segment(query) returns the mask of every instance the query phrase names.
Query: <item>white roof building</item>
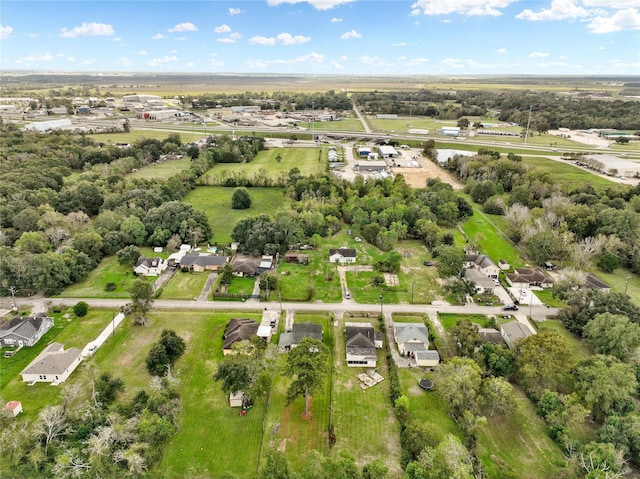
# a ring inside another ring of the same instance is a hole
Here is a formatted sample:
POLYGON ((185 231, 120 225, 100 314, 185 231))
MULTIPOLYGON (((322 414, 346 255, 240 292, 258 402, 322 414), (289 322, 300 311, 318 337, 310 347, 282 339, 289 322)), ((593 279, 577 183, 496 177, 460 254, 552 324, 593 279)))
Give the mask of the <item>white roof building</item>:
POLYGON ((26 125, 22 128, 26 131, 30 131, 45 132, 60 129, 71 127, 72 123, 70 119, 66 118, 65 119, 61 119, 45 121, 41 122, 33 122, 26 125))

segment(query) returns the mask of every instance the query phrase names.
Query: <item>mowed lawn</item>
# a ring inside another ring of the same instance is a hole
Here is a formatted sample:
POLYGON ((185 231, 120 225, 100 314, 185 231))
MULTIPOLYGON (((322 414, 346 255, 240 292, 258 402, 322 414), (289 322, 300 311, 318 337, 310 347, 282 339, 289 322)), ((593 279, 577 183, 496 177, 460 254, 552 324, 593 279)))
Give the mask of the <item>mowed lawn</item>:
POLYGON ((117 257, 114 255, 103 258, 99 265, 93 270, 89 274, 85 279, 71 285, 60 294, 61 297, 82 298, 129 298, 130 294, 129 290, 134 280, 139 279, 146 279, 151 282, 156 278, 147 278, 143 276, 135 276, 132 267, 121 265, 117 262, 117 257), (115 291, 105 291, 106 284, 111 282, 116 285, 115 291))
MULTIPOLYGON (((91 138, 97 142, 108 144, 115 144, 119 143, 124 144, 129 144, 141 139, 151 139, 164 140, 170 135, 175 133, 174 131, 146 130, 136 130, 134 129, 127 133, 111 133, 87 135, 87 137, 91 138)), ((193 141, 203 136, 202 133, 196 133, 184 131, 179 133, 182 143, 193 141)))
POLYGON ((492 217, 483 213, 474 205, 474 215, 460 225, 462 229, 470 240, 476 241, 480 248, 480 252, 488 256, 497 264, 498 260, 502 259, 506 261, 511 265, 519 266, 525 262, 521 257, 520 251, 505 237, 503 232, 493 222, 492 217))
MULTIPOLYGON (((285 453, 295 470, 299 470, 305 463, 308 453, 312 450, 316 450, 326 455, 330 453, 328 440, 331 375, 327 374, 322 389, 312 395, 310 403, 310 413, 309 417, 304 417, 304 397, 297 398, 291 405, 286 405, 286 392, 291 382, 290 378, 284 376, 282 372, 287 359, 287 353, 279 353, 277 361, 277 369, 274 375, 265 425, 265 435, 263 441, 263 459, 268 450, 279 450, 285 453)), ((331 316, 326 313, 297 313, 295 317, 295 323, 306 324, 304 323, 318 324, 323 327, 323 341, 332 352, 333 348, 333 338, 331 322, 331 316)), ((329 357, 329 366, 331 371, 332 356, 329 357)))
POLYGON ((236 222, 243 218, 265 214, 272 215, 284 201, 282 188, 247 188, 253 203, 249 209, 239 210, 231 208, 231 199, 235 188, 223 187, 199 186, 187 194, 183 201, 192 205, 196 209, 205 211, 213 232, 213 242, 219 244, 227 244, 231 242, 231 234, 236 222))
POLYGON ((219 163, 207 172, 202 180, 206 185, 208 177, 227 177, 241 174, 249 178, 263 170, 264 174, 273 180, 288 174, 291 169, 298 168, 301 175, 306 176, 324 172, 328 161, 326 152, 321 148, 276 148, 260 151, 250 163, 219 163))
POLYGON ((222 358, 222 336, 229 319, 239 316, 259 321, 261 313, 202 312, 176 311, 171 312, 153 312, 149 314, 150 322, 146 327, 134 326, 128 318, 119 327, 114 338, 106 343, 93 358, 98 368, 111 370, 125 381, 125 399, 134 396, 138 390, 148 388, 151 378, 146 370, 145 359, 151 346, 159 337, 163 329, 172 329, 185 340, 187 346, 184 356, 176 363, 175 372, 180 381, 178 388, 180 392, 183 410, 180 432, 170 440, 164 451, 162 461, 156 468, 159 477, 223 477, 254 478, 258 465, 263 421, 266 404, 264 400, 257 401, 247 416, 239 416, 238 409, 230 408, 220 386, 211 379, 217 364, 222 358))
POLYGON ((127 175, 127 178, 132 179, 167 179, 184 170, 187 170, 191 165, 191 159, 187 157, 186 158, 167 160, 160 163, 151 164, 127 175))
POLYGON ((179 269, 163 289, 161 296, 162 299, 184 299, 182 300, 192 299, 199 296, 203 289, 209 276, 209 272, 197 273, 182 272, 179 269))
MULTIPOLYGON (((346 361, 344 324, 341 320, 340 326, 334 329, 335 337, 333 383, 333 421, 336 441, 332 454, 338 454, 343 450, 349 451, 355 456, 358 463, 362 465, 377 459, 382 459, 389 468, 390 472, 389 477, 399 477, 401 449, 399 439, 400 427, 390 402, 387 360, 382 350, 378 350, 376 371, 387 379, 366 390, 361 388, 358 376, 370 368, 348 367, 346 361)), ((352 317, 349 321, 358 321, 352 317)), ((371 322, 376 328, 376 321, 371 322)))

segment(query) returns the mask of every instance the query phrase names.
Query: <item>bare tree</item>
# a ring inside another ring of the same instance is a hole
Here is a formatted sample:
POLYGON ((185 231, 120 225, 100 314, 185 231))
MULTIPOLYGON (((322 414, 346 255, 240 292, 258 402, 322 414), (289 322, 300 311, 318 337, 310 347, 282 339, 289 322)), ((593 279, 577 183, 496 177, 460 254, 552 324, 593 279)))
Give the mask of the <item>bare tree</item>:
POLYGON ((597 235, 599 236, 585 238, 572 245, 571 250, 571 255, 573 260, 578 266, 582 267, 586 266, 593 256, 597 255, 602 251, 604 243, 604 239, 603 235, 597 235))
POLYGON ((54 440, 64 434, 67 427, 66 417, 63 406, 59 405, 54 406, 48 406, 40 411, 38 420, 34 426, 34 436, 38 439, 44 439, 45 443, 45 454, 47 451, 48 445, 54 440))
POLYGON ((56 461, 52 469, 54 477, 62 479, 83 477, 87 471, 91 469, 92 466, 80 457, 76 451, 68 450, 56 456, 56 461))

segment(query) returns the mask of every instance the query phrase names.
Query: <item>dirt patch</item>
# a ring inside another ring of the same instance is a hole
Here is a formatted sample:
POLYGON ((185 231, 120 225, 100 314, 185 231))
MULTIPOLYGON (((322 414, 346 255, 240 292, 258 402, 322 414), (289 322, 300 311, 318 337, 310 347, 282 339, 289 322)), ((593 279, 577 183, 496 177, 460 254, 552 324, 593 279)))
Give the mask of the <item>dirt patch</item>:
POLYGON ((391 171, 395 174, 402 174, 404 177, 408 185, 415 188, 424 188, 428 179, 433 178, 439 178, 444 182, 452 185, 455 190, 462 190, 464 187, 451 173, 441 168, 431 161, 423 157, 420 157, 416 160, 420 163, 421 167, 417 168, 391 168, 391 171))
POLYGON ((286 448, 287 440, 285 437, 280 443, 277 448, 277 451, 281 452, 285 452, 286 448))
POLYGON ((347 390, 351 390, 353 387, 353 382, 350 378, 348 381, 344 383, 344 388, 347 390))
POLYGON ((413 396, 417 396, 422 394, 425 392, 418 386, 414 386, 411 386, 408 390, 409 395, 413 396))

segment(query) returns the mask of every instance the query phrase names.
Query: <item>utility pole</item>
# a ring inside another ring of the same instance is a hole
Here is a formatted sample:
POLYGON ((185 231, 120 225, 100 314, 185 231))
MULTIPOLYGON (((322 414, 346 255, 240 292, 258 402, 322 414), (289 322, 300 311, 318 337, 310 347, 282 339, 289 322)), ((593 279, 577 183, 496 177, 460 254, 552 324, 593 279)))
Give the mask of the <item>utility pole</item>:
POLYGON ((381 293, 379 297, 380 301, 380 315, 383 316, 383 296, 381 293))
POLYGON ((14 312, 18 310, 15 298, 15 293, 19 292, 18 291, 15 287, 12 286, 8 288, 11 293, 13 302, 13 307, 12 309, 14 312))
POLYGON ((527 144, 528 137, 532 110, 532 106, 530 106, 529 109, 529 113, 528 117, 527 126, 525 133, 525 139, 524 144, 527 144))

